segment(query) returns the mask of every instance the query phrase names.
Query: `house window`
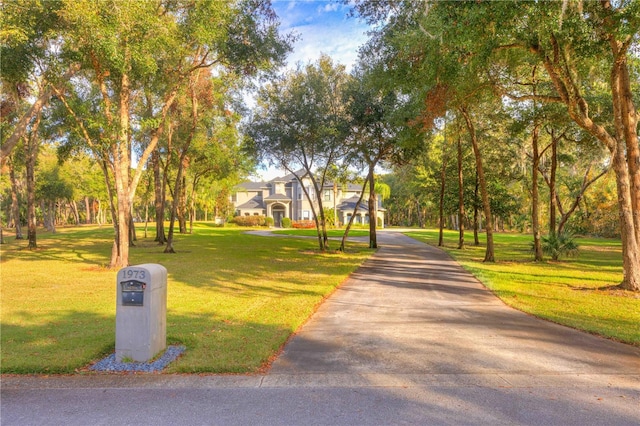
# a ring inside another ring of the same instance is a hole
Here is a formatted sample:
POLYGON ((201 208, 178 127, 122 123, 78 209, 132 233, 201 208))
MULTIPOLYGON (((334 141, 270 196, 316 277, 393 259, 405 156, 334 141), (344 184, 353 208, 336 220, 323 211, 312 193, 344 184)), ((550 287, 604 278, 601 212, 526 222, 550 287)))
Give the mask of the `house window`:
POLYGON ((330 201, 331 199, 331 190, 325 190, 324 193, 324 201, 330 201))
POLYGON ((304 210, 302 213, 302 219, 304 220, 308 220, 310 217, 310 211, 308 210, 304 210))

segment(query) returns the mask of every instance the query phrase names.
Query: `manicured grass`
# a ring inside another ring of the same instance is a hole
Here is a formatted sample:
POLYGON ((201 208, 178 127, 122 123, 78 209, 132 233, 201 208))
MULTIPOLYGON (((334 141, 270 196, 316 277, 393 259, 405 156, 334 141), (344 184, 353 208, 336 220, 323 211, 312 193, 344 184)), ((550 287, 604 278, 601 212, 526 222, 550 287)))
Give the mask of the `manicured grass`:
MULTIPOLYGON (((286 229, 282 230, 276 230, 272 233, 279 234, 296 236, 317 237, 317 233, 316 229, 286 229)), ((365 237, 369 235, 369 230, 351 229, 349 233, 349 237, 365 237)), ((329 238, 342 238, 344 231, 343 229, 328 229, 327 234, 329 238)))
MULTIPOLYGON (((466 249, 457 250, 458 231, 446 231, 444 249, 473 274, 507 304, 523 311, 551 321, 635 345, 640 346, 640 294, 610 288, 622 282, 621 246, 619 241, 604 239, 576 239, 580 247, 578 256, 554 261, 533 262, 531 247, 532 237, 528 235, 499 233, 494 235, 496 263, 483 263, 485 248, 483 234, 480 247, 474 247, 472 234, 465 234, 466 249)), ((438 230, 416 230, 406 234, 437 247, 438 230)))
MULTIPOLYGON (((138 230, 139 240, 131 251, 130 264, 159 263, 168 269, 167 344, 184 344, 188 348, 182 357, 170 365, 168 372, 246 373, 259 371, 279 349, 286 340, 311 314, 319 303, 372 253, 364 244, 349 242, 352 249, 347 254, 315 252, 314 241, 302 239, 268 238, 243 233, 243 229, 215 227, 198 223, 192 235, 178 235, 175 247, 178 254, 166 254, 151 238, 141 239, 142 232, 138 230)), ((17 242, 5 234, 8 244, 1 246, 1 368, 2 373, 67 373, 82 369, 115 349, 115 314, 116 272, 105 268, 109 261, 112 231, 109 227, 60 228, 57 234, 42 233, 38 235, 39 250, 26 251, 26 241, 17 242)))

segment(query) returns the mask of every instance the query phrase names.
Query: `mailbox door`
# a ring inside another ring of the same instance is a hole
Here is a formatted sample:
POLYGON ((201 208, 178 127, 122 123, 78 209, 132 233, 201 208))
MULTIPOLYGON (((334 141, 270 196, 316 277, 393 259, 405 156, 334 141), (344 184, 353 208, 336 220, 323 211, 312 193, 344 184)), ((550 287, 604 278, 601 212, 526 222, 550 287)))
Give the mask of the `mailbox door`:
POLYGON ((120 282, 121 288, 121 301, 123 306, 144 306, 144 291, 146 288, 146 283, 140 281, 134 280, 129 280, 120 282))

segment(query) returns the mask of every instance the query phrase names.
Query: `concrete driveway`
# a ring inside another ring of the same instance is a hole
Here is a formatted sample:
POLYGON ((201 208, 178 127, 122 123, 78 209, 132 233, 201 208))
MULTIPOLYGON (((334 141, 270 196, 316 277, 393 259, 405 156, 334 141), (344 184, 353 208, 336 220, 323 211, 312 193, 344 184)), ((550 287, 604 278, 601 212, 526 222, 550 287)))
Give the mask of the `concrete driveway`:
POLYGON ((266 375, 244 376, 157 375, 38 377, 2 377, 1 425, 50 424, 81 425, 93 424, 220 425, 282 424, 291 425, 482 424, 577 425, 640 425, 640 348, 621 344, 543 321, 507 307, 443 252, 396 233, 384 230, 378 238, 382 248, 319 308, 305 326, 292 338, 266 375))

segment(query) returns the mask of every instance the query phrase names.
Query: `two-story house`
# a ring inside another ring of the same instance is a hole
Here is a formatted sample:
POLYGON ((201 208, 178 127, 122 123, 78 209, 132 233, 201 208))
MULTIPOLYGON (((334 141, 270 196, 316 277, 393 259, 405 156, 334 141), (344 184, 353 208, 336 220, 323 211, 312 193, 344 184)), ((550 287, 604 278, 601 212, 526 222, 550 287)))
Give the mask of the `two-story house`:
MULTIPOLYGON (((311 201, 305 196, 301 183, 292 173, 283 177, 279 177, 266 182, 246 182, 237 186, 231 197, 235 210, 235 215, 262 215, 273 218, 276 227, 281 227, 283 218, 289 218, 294 221, 301 220, 314 220, 311 202, 317 212, 318 205, 318 197, 322 197, 323 208, 333 210, 334 216, 340 224, 345 224, 349 221, 362 189, 360 185, 350 184, 345 186, 331 182, 326 182, 319 195, 315 193, 311 180, 307 177, 302 178, 302 182, 310 196, 311 201)), ((355 223, 365 224, 369 223, 368 200, 366 194, 356 212, 355 223)), ((379 226, 384 226, 384 211, 379 201, 376 213, 379 226)))

